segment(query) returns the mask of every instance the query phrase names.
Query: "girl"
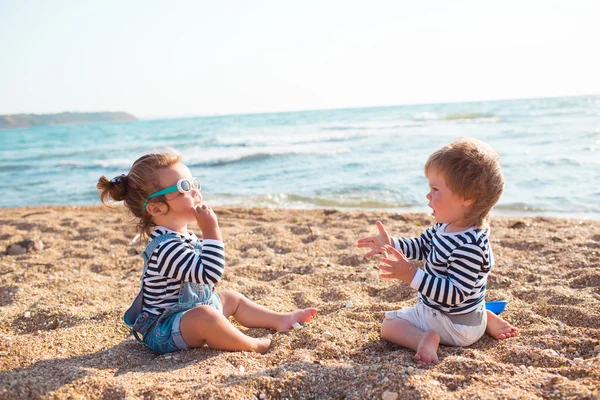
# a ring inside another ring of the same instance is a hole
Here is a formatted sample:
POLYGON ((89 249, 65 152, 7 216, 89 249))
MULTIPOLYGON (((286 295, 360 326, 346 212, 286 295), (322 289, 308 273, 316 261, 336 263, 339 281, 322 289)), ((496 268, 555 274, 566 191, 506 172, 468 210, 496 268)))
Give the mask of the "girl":
POLYGON ((128 174, 111 179, 102 176, 97 184, 103 204, 110 207, 110 201, 123 201, 125 205, 138 220, 137 228, 143 237, 149 237, 150 241, 144 252, 144 269, 139 296, 124 316, 125 322, 130 325, 137 340, 144 343, 158 354, 207 345, 214 349, 233 351, 255 351, 263 354, 268 351, 271 341, 249 337, 238 330, 227 320, 232 315, 242 326, 271 328, 277 331, 289 331, 295 323, 305 323, 312 320, 318 310, 310 308, 287 313, 278 313, 254 303, 236 291, 226 290, 216 293, 213 288, 223 274, 225 263, 224 246, 216 215, 211 208, 202 203, 199 178, 194 178, 178 154, 158 153, 144 156, 135 161, 128 174), (188 230, 188 225, 197 222, 204 239, 198 239, 194 233, 188 230))

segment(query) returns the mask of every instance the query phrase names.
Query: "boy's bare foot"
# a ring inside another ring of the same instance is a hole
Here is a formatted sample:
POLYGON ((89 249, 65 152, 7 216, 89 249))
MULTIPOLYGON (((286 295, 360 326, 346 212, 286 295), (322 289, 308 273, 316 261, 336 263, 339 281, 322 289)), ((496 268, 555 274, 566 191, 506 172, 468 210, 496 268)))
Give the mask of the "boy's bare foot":
POLYGON ((306 308, 308 309, 298 310, 286 314, 281 320, 276 328, 276 331, 281 332, 285 332, 289 331, 293 328, 293 324, 297 322, 300 323, 305 323, 310 322, 317 313, 317 309, 313 308, 306 308))
POLYGON ((434 331, 428 331, 421 340, 418 345, 417 351, 415 355, 415 359, 425 364, 432 364, 438 362, 437 352, 440 340, 440 337, 438 333, 434 331))
POLYGON ((267 338, 263 339, 257 339, 257 346, 255 351, 258 353, 262 354, 266 354, 269 350, 271 345, 271 340, 267 338))
POLYGON ((499 340, 501 340, 512 337, 518 336, 518 330, 509 323, 490 311, 488 309, 487 314, 487 320, 486 333, 491 336, 499 340))

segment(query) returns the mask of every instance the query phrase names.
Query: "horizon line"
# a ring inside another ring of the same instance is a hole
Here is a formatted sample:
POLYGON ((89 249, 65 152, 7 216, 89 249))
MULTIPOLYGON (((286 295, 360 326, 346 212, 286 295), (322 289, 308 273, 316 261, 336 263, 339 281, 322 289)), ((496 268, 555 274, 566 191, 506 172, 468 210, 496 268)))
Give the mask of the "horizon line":
POLYGON ((314 109, 302 109, 271 111, 243 112, 233 113, 211 114, 157 116, 152 116, 146 117, 134 115, 141 121, 181 119, 207 118, 214 117, 242 116, 251 115, 285 114, 290 113, 328 111, 336 111, 357 109, 386 108, 413 106, 419 105, 420 106, 467 103, 488 102, 499 102, 506 101, 548 99, 586 97, 600 96, 600 92, 593 94, 563 95, 557 95, 537 97, 509 98, 487 99, 460 101, 432 102, 426 102, 408 103, 388 105, 355 106, 314 109))
POLYGON ((111 110, 113 111, 79 111, 65 110, 57 112, 37 113, 39 112, 23 112, 7 114, 0 114, 2 116, 29 115, 51 115, 67 113, 125 113, 133 116, 140 121, 205 118, 216 117, 279 114, 305 112, 336 111, 357 109, 386 108, 413 106, 419 105, 419 106, 467 103, 490 102, 515 101, 520 100, 552 99, 563 98, 588 97, 600 96, 600 93, 589 94, 565 95, 557 95, 536 97, 508 98, 484 99, 460 101, 448 101, 426 102, 407 103, 382 105, 358 106, 345 106, 328 108, 306 109, 297 109, 248 112, 234 112, 207 114, 166 115, 162 116, 139 116, 128 111, 121 110, 119 111, 111 110))

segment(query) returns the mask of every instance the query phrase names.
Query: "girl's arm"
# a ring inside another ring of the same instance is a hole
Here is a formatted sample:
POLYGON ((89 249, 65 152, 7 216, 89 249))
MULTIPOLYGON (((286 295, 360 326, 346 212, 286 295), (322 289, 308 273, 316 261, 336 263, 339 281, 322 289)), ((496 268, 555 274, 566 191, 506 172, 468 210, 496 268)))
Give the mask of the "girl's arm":
POLYGON ((156 270, 160 275, 175 279, 205 284, 216 284, 220 279, 224 271, 225 261, 224 246, 222 241, 208 238, 203 240, 202 254, 198 254, 188 245, 179 238, 173 238, 162 243, 154 252, 151 258, 151 263, 156 265, 156 268, 151 268, 150 263, 148 268, 156 270))

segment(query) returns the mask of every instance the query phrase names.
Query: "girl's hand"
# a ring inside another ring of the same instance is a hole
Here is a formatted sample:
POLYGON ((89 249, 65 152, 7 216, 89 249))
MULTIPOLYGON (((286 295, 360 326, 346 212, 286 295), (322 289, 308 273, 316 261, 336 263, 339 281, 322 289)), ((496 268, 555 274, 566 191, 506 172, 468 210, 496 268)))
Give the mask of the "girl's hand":
POLYGON ((378 253, 386 255, 384 248, 386 246, 390 246, 392 243, 389 235, 380 221, 376 221, 376 225, 378 229, 378 235, 359 239, 357 243, 357 247, 361 248, 365 247, 373 249, 366 254, 365 257, 369 258, 378 253))
POLYGON ((203 234, 203 238, 207 239, 209 238, 211 239, 222 240, 221 234, 219 229, 217 217, 213 210, 209 206, 204 205, 193 208, 193 212, 197 223, 203 234))
POLYGON ((380 260, 379 269, 385 272, 385 273, 380 274, 380 277, 388 279, 397 279, 410 284, 413 279, 417 269, 405 256, 403 253, 388 245, 385 249, 389 255, 390 255, 395 259, 391 259, 385 256, 380 260))

